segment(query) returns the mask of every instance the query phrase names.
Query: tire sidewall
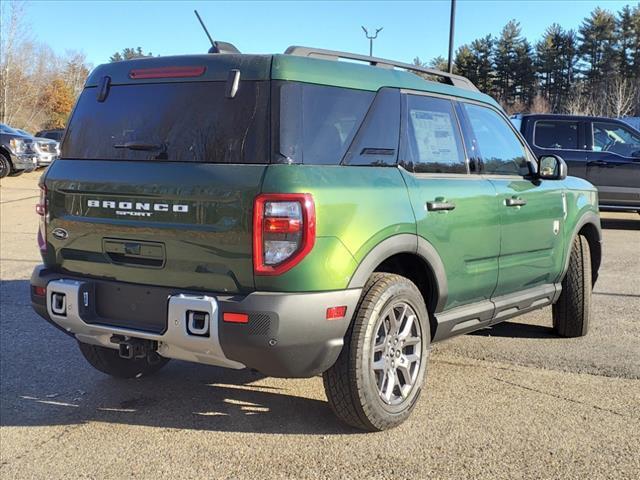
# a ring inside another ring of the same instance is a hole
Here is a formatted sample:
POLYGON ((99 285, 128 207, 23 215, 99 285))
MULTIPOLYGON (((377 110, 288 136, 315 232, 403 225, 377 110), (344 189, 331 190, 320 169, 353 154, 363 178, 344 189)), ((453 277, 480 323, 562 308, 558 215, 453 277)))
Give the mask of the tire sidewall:
POLYGON ((428 347, 430 340, 430 331, 427 313, 422 296, 416 287, 405 278, 393 283, 380 294, 368 311, 363 313, 367 316, 362 320, 367 323, 360 338, 351 338, 356 344, 352 350, 357 356, 355 360, 358 364, 357 372, 359 373, 357 380, 362 404, 369 406, 376 417, 383 419, 387 416, 396 417, 407 417, 420 395, 425 376, 426 367, 428 362, 428 347), (371 375, 371 369, 373 338, 376 333, 375 329, 380 315, 394 303, 403 301, 410 305, 418 317, 422 335, 420 368, 411 392, 406 400, 398 405, 389 405, 383 402, 378 393, 378 389, 371 375))
POLYGON ((4 154, 0 154, 0 178, 2 178, 6 177, 12 172, 12 168, 11 163, 9 160, 4 154))

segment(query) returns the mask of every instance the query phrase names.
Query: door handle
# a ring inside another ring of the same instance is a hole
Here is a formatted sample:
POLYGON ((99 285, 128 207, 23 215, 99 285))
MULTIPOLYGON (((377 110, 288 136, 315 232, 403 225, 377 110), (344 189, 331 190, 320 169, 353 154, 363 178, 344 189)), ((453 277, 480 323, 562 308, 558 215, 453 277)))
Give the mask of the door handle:
POLYGON ((508 207, 518 207, 523 206, 527 204, 527 201, 521 198, 517 197, 513 197, 505 199, 505 205, 508 207))
POLYGON ((426 203, 427 211, 447 211, 454 210, 456 206, 452 203, 448 202, 445 200, 436 199, 435 201, 430 201, 426 203))
POLYGON ((593 160, 595 161, 591 161, 587 162, 587 166, 596 166, 609 167, 609 163, 605 161, 599 160, 593 160))

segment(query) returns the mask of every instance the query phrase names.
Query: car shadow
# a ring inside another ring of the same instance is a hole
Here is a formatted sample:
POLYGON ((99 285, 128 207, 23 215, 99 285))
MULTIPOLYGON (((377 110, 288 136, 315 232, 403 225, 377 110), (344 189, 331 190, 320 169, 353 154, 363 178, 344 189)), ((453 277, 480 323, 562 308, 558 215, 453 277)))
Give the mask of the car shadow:
POLYGON ((640 230, 640 216, 637 216, 637 218, 601 218, 601 224, 602 228, 606 229, 625 230, 640 230))
POLYGON ((0 281, 0 338, 2 344, 0 387, 0 426, 46 426, 106 422, 168 428, 232 432, 326 435, 358 433, 358 431, 342 425, 332 413, 322 393, 322 384, 319 378, 280 381, 266 377, 252 370, 233 370, 173 360, 153 377, 127 380, 111 378, 91 368, 81 355, 74 340, 56 329, 32 312, 29 302, 29 282, 25 280, 0 281))
POLYGON ((506 321, 501 323, 469 333, 468 335, 491 337, 524 338, 547 339, 554 339, 559 338, 551 327, 545 326, 520 323, 506 321))

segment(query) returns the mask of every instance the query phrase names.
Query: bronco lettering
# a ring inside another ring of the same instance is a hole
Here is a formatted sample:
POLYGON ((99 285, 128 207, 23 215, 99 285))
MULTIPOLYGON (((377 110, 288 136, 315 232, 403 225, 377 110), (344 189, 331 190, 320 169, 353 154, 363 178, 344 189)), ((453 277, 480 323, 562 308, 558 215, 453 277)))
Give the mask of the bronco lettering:
MULTIPOLYGON (((119 202, 103 200, 87 200, 87 205, 88 207, 109 209, 130 210, 143 212, 151 210, 158 212, 188 213, 189 209, 189 205, 179 204, 156 203, 121 201, 119 202)), ((122 214, 120 211, 115 213, 122 214)))

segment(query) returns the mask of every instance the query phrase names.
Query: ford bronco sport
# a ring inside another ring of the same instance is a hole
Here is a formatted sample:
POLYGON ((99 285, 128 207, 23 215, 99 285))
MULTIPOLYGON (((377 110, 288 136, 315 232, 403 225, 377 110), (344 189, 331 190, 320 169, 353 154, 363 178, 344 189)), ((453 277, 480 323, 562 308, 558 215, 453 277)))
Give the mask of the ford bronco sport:
POLYGON ((346 423, 365 430, 382 430, 398 425, 409 416, 423 388, 429 344, 553 304, 553 325, 559 336, 575 337, 587 334, 591 289, 600 265, 601 239, 596 189, 585 180, 569 177, 562 159, 553 155, 537 159, 494 100, 480 92, 465 78, 380 59, 293 46, 283 55, 246 55, 231 53, 138 59, 99 66, 91 74, 73 112, 59 159, 51 165, 41 181, 39 244, 44 264, 36 268, 31 279, 31 304, 41 316, 76 339, 88 362, 103 373, 126 378, 153 374, 172 358, 238 369, 249 367, 271 376, 306 377, 322 374, 330 408, 346 423))

